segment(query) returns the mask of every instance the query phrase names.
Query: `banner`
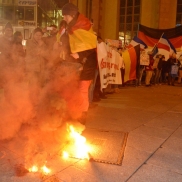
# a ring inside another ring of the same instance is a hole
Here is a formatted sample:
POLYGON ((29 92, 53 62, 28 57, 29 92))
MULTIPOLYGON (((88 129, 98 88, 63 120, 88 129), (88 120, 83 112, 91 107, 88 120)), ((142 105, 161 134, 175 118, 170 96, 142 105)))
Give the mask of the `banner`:
POLYGON ((140 45, 136 45, 138 46, 132 47, 122 53, 122 56, 124 60, 125 65, 125 69, 124 82, 126 82, 130 80, 133 80, 138 79, 139 75, 140 58, 140 45))
POLYGON ((112 47, 112 46, 118 48, 122 47, 122 42, 123 41, 119 40, 105 39, 106 44, 107 44, 112 47))
POLYGON ((106 88, 108 84, 122 84, 121 77, 121 70, 120 70, 122 63, 122 59, 119 53, 111 47, 103 42, 99 44, 98 44, 97 48, 98 60, 100 76, 101 85, 101 89, 106 88))
POLYGON ((182 26, 174 27, 176 28, 166 29, 155 29, 144 26, 140 24, 139 25, 138 37, 148 45, 148 47, 154 47, 154 45, 158 43, 159 39, 160 39, 162 34, 164 33, 165 35, 169 40, 175 48, 175 49, 179 51, 181 49, 182 43, 182 26))

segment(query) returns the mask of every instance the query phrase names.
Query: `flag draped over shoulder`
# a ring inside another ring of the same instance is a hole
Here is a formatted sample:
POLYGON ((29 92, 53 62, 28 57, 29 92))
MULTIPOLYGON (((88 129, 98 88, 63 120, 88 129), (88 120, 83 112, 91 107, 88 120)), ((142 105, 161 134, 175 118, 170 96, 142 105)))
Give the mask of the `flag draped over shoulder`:
POLYGON ((134 80, 138 78, 139 72, 140 56, 140 45, 139 45, 132 47, 122 53, 122 55, 125 65, 125 69, 124 82, 126 82, 130 80, 134 80))
POLYGON ((74 26, 70 28, 68 32, 69 34, 69 38, 71 50, 72 54, 73 53, 79 52, 91 49, 96 48, 97 40, 97 38, 92 29, 92 26, 90 20, 83 15, 81 14, 79 14, 78 18, 74 26))
POLYGON ((163 34, 159 40, 157 44, 158 49, 158 53, 163 55, 165 56, 165 60, 168 60, 170 55, 173 55, 171 54, 176 53, 176 51, 174 47, 164 34, 163 34))
POLYGON ((140 44, 140 49, 143 50, 148 47, 141 39, 136 36, 131 40, 131 41, 129 45, 128 44, 128 48, 133 47, 139 44, 140 44))
POLYGON ((144 26, 140 24, 139 25, 138 37, 144 41, 148 46, 149 47, 153 47, 156 43, 157 45, 158 41, 163 33, 165 34, 165 35, 169 40, 174 47, 179 51, 182 45, 182 26, 174 27, 176 28, 166 29, 155 29, 144 26))

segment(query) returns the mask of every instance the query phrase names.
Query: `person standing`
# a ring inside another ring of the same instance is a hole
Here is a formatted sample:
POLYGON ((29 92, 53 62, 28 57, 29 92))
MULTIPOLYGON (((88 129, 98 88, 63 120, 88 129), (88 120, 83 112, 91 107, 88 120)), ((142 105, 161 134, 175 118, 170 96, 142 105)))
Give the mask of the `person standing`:
POLYGON ((149 54, 149 65, 145 67, 146 75, 145 82, 145 84, 147 87, 152 85, 151 84, 150 82, 153 74, 153 66, 154 62, 153 55, 152 56, 151 52, 147 53, 149 54))
POLYGON ((180 55, 178 59, 180 64, 179 67, 178 80, 178 84, 182 83, 181 82, 182 76, 182 55, 180 55))
POLYGON ((180 63, 176 57, 176 55, 174 52, 172 55, 168 60, 170 68, 169 71, 168 81, 168 85, 170 85, 174 86, 175 84, 175 80, 178 75, 178 71, 179 69, 180 63))
POLYGON ((1 58, 8 59, 10 58, 13 44, 13 28, 10 22, 8 22, 5 26, 3 32, 3 34, 0 38, 0 54, 1 58))
POLYGON ((27 40, 26 47, 26 51, 25 66, 28 82, 29 85, 31 90, 31 95, 32 101, 35 105, 36 104, 38 99, 37 98, 39 94, 40 89, 45 85, 46 81, 46 76, 48 75, 46 72, 46 66, 47 58, 46 60, 47 52, 46 45, 42 39, 43 34, 42 29, 38 27, 39 28, 35 28, 32 35, 32 39, 27 40))
POLYGON ((12 59, 11 54, 12 56, 13 39, 13 28, 10 22, 8 22, 5 26, 3 30, 3 35, 0 36, 0 88, 3 88, 7 81, 9 80, 7 72, 7 68, 11 67, 12 65, 12 59))
MULTIPOLYGON (((67 45, 68 49, 67 54, 64 59, 67 61, 77 62, 81 63, 83 68, 80 74, 79 86, 79 90, 81 95, 80 103, 77 103, 79 108, 82 113, 82 114, 79 120, 81 124, 85 124, 86 122, 86 117, 89 105, 89 102, 88 93, 91 82, 94 78, 95 74, 95 70, 97 66, 97 57, 96 52, 97 38, 92 29, 92 25, 89 19, 84 16, 83 14, 79 13, 77 6, 71 3, 68 3, 63 6, 62 11, 63 17, 67 24, 65 35, 61 37, 66 37, 67 45)), ((64 47, 64 42, 63 45, 64 47)))
POLYGON ((140 86, 142 81, 143 73, 145 69, 146 68, 144 67, 149 65, 149 56, 144 49, 141 53, 140 57, 140 61, 139 72, 138 85, 140 86))

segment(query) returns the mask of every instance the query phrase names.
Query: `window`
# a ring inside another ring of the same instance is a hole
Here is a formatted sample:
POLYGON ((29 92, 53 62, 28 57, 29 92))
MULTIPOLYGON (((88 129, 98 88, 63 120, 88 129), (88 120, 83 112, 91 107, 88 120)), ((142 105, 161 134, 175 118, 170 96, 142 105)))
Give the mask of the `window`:
POLYGON ((4 6, 4 19, 9 20, 13 20, 14 8, 13 6, 4 6))
POLYGON ((34 19, 34 7, 25 7, 25 18, 24 19, 28 21, 33 21, 34 19))
POLYGON ((23 20, 24 18, 24 7, 19 7, 15 10, 16 14, 15 12, 16 16, 16 19, 19 20, 23 20))
POLYGON ((3 9, 4 8, 0 7, 0 18, 4 17, 3 16, 3 9))
POLYGON ((126 42, 130 42, 132 39, 136 34, 138 29, 138 25, 140 20, 140 0, 120 0, 120 30, 119 35, 122 35, 123 46, 126 42), (126 9, 126 13, 125 15, 125 11, 126 9), (127 5, 127 7, 124 6, 127 5))
POLYGON ((176 19, 176 24, 182 24, 182 0, 178 0, 177 2, 177 6, 176 19))

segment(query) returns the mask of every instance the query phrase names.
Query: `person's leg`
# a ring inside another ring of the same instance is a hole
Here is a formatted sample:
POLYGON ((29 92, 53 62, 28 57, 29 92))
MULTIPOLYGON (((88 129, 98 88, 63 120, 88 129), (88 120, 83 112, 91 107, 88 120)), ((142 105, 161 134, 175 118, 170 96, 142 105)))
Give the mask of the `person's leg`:
POLYGON ((94 78, 91 83, 89 89, 89 103, 92 103, 93 99, 94 92, 96 81, 98 74, 98 69, 95 70, 95 74, 94 78))
POLYGON ((154 84, 159 84, 159 75, 160 77, 159 73, 160 75, 160 70, 156 69, 155 75, 154 84))
POLYGON ((171 83, 171 75, 172 74, 168 73, 168 85, 172 84, 171 83))
POLYGON ((179 70, 178 79, 178 83, 181 83, 182 75, 182 70, 179 70))
POLYGON ((82 115, 80 119, 79 118, 80 123, 85 124, 86 122, 86 117, 89 106, 89 98, 88 94, 90 83, 91 85, 91 80, 82 80, 84 81, 80 81, 79 84, 79 90, 81 95, 79 104, 78 108, 79 106, 81 113, 82 111, 82 115))
POLYGON ((145 86, 146 84, 146 86, 150 85, 150 71, 146 71, 145 86))
POLYGON ((144 68, 140 68, 139 75, 139 85, 141 85, 142 75, 143 77, 144 68))

